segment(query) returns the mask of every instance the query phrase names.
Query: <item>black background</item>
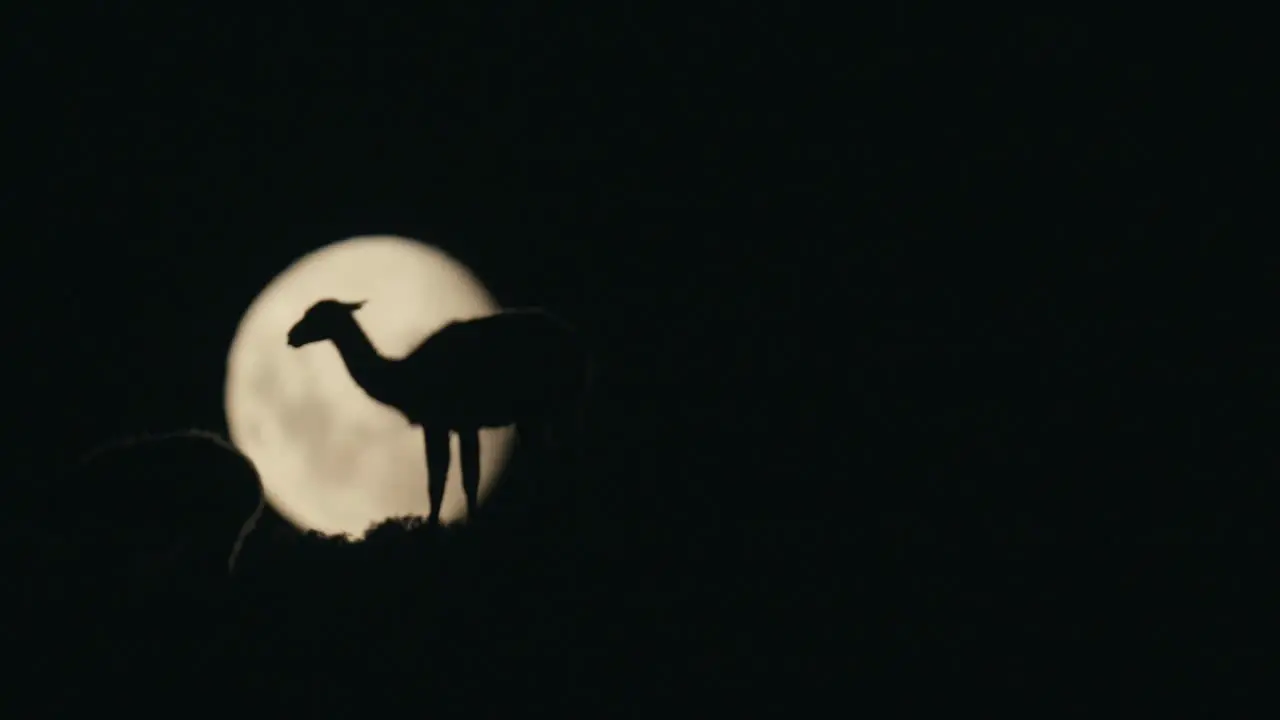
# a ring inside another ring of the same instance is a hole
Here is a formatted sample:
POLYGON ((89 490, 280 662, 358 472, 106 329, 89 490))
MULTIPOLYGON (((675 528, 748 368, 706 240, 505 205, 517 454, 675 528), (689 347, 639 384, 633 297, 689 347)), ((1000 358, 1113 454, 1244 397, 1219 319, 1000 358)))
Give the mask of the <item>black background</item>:
MULTIPOLYGON (((821 13, 760 3, 486 8, 458 3, 382 12, 210 15, 179 5, 154 14, 119 8, 75 15, 33 8, 10 24, 18 63, 5 92, 12 147, 5 198, 5 353, 10 360, 8 451, 14 479, 5 489, 17 517, 37 484, 90 445, 118 434, 194 426, 221 430, 222 363, 240 314, 266 282, 301 253, 353 234, 395 233, 437 243, 473 268, 504 305, 545 305, 579 325, 596 343, 603 367, 591 437, 590 543, 611 571, 580 582, 687 607, 689 628, 721 627, 707 652, 755 656, 761 677, 823 675, 837 686, 855 676, 842 662, 871 615, 855 598, 869 585, 905 619, 876 650, 916 647, 945 665, 996 650, 966 629, 984 615, 1035 652, 1072 633, 1051 614, 1143 566, 1161 578, 1133 582, 1174 612, 1175 591, 1265 541, 1275 463, 1264 421, 1276 393, 1270 313, 1276 255, 1247 218, 1252 172, 1263 158, 1250 74, 1252 48, 1203 18, 923 15, 904 12, 821 13), (727 640, 771 624, 782 628, 745 651, 727 640)), ((1024 670, 1035 663, 1015 653, 1001 661, 1024 670)))

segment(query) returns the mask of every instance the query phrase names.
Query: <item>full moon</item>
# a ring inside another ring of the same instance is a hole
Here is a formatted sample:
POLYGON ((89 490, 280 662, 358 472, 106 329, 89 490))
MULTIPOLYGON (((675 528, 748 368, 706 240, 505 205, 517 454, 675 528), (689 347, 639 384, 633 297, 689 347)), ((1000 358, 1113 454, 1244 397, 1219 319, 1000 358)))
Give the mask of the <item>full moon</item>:
MULTIPOLYGON (((467 267, 435 247, 397 236, 361 236, 333 243, 300 258, 271 281, 246 310, 230 348, 226 368, 225 409, 230 439, 258 467, 269 503, 294 525, 333 535, 361 536, 373 525, 393 516, 426 515, 429 510, 423 432, 395 410, 372 399, 352 380, 331 341, 294 349, 286 341, 288 331, 316 301, 331 298, 346 302, 368 301, 353 315, 379 352, 390 359, 401 359, 448 322, 491 315, 501 308, 467 267)), ((491 491, 512 449, 515 429, 508 427, 481 430, 481 500, 491 491)), ((457 437, 452 435, 453 457, 440 519, 446 524, 466 517, 457 437)))

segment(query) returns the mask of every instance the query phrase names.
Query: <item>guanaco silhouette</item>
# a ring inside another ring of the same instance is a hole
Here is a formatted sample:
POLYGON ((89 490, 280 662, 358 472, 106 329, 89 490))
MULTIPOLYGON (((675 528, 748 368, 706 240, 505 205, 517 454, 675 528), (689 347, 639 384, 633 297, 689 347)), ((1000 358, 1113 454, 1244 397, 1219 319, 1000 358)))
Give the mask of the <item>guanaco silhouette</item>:
POLYGON ((398 360, 381 356, 352 315, 366 303, 325 299, 314 304, 288 333, 287 343, 295 349, 326 340, 334 343, 352 378, 372 399, 397 410, 413 425, 423 428, 430 505, 429 524, 438 524, 451 457, 449 432, 459 434, 462 478, 469 519, 474 519, 479 500, 480 462, 479 429, 516 425, 518 431, 537 424, 548 438, 557 423, 571 417, 580 422, 581 406, 590 380, 591 360, 578 333, 565 322, 537 308, 516 308, 473 320, 452 322, 432 334, 407 356, 398 360))

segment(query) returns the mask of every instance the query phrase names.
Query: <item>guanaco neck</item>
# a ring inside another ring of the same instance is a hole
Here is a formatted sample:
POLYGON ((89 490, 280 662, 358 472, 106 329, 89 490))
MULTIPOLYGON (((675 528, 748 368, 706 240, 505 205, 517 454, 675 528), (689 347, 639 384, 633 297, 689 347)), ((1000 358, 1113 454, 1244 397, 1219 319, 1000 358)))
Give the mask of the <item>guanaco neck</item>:
POLYGON ((374 399, 387 404, 392 404, 387 396, 389 376, 395 361, 381 356, 357 322, 351 317, 351 322, 342 324, 331 337, 352 379, 374 399))

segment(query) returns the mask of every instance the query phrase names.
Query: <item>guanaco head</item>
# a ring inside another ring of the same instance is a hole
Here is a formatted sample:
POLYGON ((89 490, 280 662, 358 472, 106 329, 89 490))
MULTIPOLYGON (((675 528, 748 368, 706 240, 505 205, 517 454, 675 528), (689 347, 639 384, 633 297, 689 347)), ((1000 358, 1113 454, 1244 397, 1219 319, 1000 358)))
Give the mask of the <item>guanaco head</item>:
POLYGON ((352 320, 351 314, 363 306, 365 301, 346 303, 331 299, 326 299, 315 303, 289 331, 287 341, 290 347, 299 348, 312 343, 331 339, 338 328, 352 320))

